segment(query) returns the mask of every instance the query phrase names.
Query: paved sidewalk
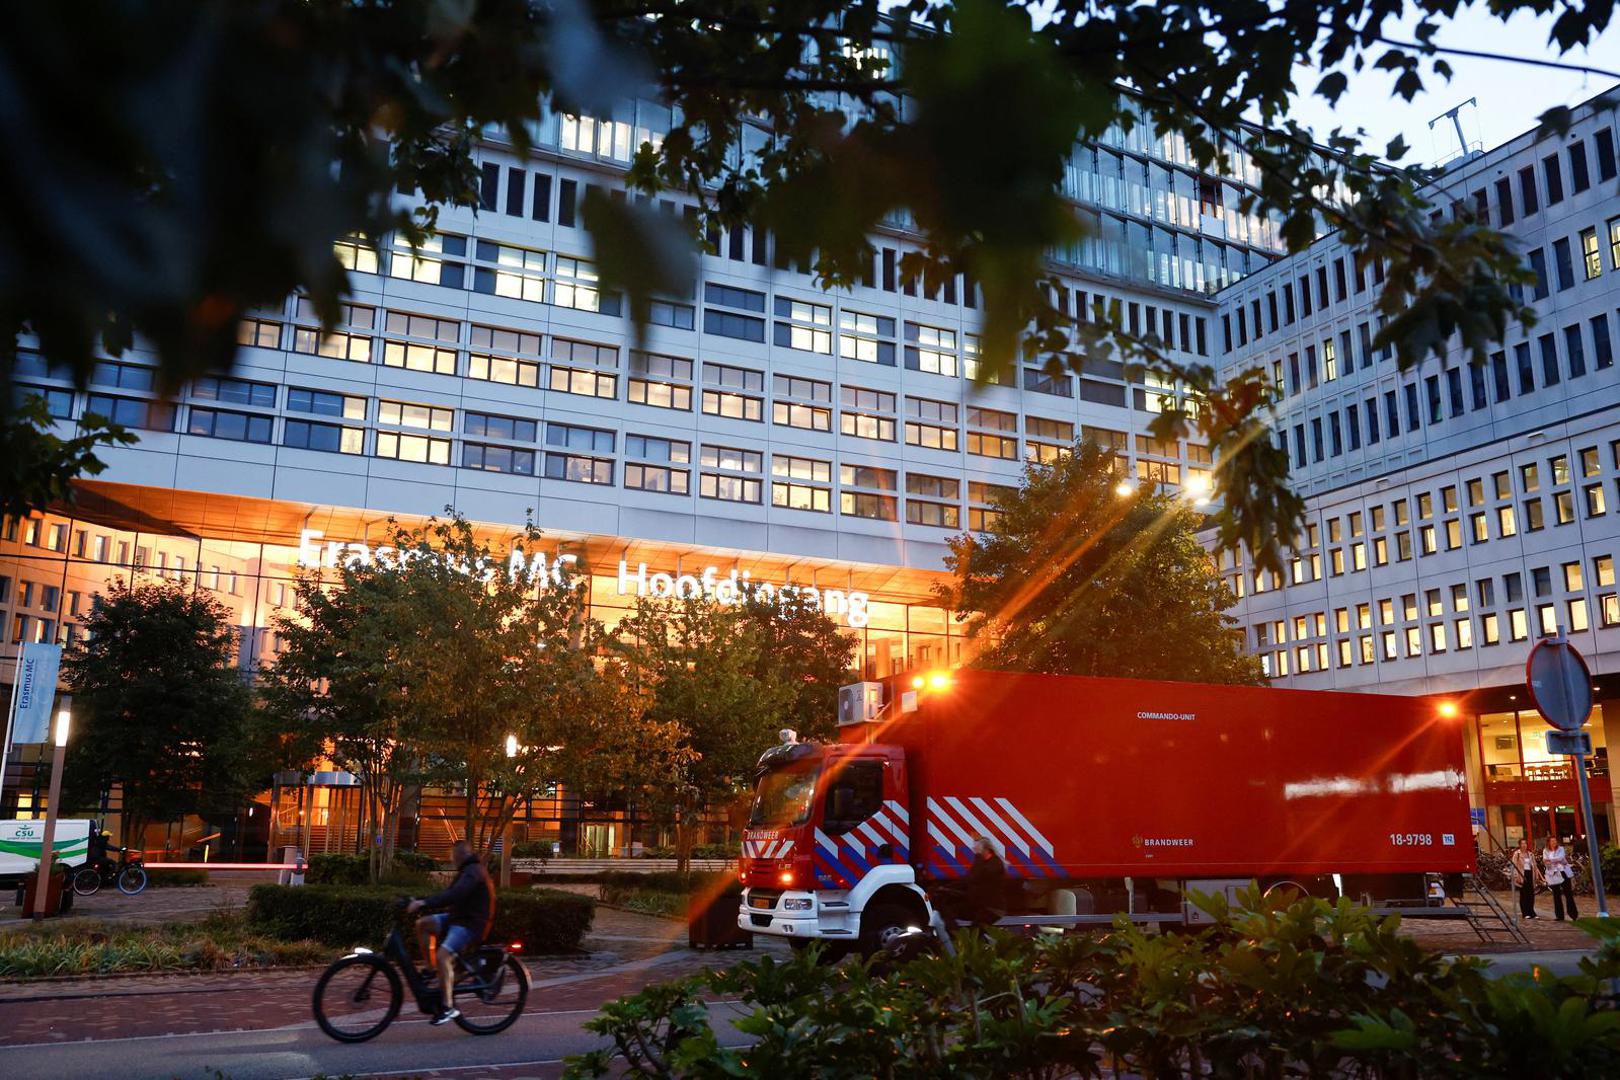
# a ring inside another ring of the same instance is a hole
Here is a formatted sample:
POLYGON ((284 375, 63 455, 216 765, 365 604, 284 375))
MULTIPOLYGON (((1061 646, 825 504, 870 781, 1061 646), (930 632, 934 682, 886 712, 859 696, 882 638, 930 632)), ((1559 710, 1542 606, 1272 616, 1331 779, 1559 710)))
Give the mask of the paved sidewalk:
MULTIPOLYGON (((235 912, 245 906, 251 883, 235 882, 197 886, 151 887, 134 896, 126 896, 114 888, 104 888, 92 897, 75 896, 68 918, 88 918, 135 925, 183 921, 198 921, 218 912, 235 912)), ((0 908, 0 930, 18 928, 34 924, 20 918, 20 909, 11 902, 11 895, 0 896, 5 905, 0 908)), ((39 925, 50 926, 49 919, 39 925)))

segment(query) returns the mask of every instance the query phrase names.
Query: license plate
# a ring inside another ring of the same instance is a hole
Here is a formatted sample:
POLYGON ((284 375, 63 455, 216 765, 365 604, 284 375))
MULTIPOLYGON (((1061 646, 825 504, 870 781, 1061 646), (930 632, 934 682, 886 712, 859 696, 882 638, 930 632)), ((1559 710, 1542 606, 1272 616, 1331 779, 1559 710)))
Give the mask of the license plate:
POLYGON ((772 902, 769 898, 761 897, 750 897, 750 907, 768 909, 772 906, 772 902))

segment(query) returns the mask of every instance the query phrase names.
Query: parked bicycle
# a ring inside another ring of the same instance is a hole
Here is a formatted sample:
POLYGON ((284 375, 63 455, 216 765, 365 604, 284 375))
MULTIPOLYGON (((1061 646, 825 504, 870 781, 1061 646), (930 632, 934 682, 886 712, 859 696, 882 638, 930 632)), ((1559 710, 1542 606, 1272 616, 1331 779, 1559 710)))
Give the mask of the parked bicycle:
MULTIPOLYGON (((330 965, 315 985, 312 1004, 317 1023, 328 1036, 342 1042, 359 1043, 377 1036, 396 1019, 402 1007, 404 986, 408 986, 420 1012, 432 1016, 439 1011, 441 996, 436 982, 414 964, 398 924, 391 931, 380 953, 360 947, 330 965)), ((511 1026, 523 1012, 530 988, 530 977, 518 957, 522 944, 481 946, 470 955, 455 958, 455 1001, 460 1013, 453 1021, 468 1033, 491 1036, 511 1026)), ((408 900, 401 900, 396 909, 402 913, 408 900)))
POLYGON ((73 890, 79 896, 90 896, 96 894, 105 885, 115 885, 123 894, 132 896, 140 893, 147 887, 149 879, 148 874, 142 863, 142 856, 128 848, 120 848, 115 852, 118 856, 116 861, 109 857, 104 857, 87 864, 75 872, 72 881, 73 890))

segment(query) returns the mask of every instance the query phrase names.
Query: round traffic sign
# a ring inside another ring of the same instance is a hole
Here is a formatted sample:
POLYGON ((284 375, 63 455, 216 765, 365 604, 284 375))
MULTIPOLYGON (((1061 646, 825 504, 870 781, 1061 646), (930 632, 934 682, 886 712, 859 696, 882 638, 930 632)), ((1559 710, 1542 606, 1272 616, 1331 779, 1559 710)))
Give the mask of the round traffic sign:
POLYGON ((1527 660, 1526 679, 1532 702, 1549 723, 1563 731, 1575 731, 1585 724, 1593 708, 1593 695, 1590 670, 1581 654, 1561 637, 1542 639, 1532 649, 1527 660))

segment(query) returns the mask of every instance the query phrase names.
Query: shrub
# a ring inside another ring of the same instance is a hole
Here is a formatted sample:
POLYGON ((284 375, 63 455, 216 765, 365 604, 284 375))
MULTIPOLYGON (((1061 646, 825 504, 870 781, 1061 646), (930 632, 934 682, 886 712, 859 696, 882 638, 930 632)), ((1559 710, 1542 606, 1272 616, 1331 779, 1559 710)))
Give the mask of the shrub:
POLYGON ((431 856, 421 852, 412 850, 397 850, 394 854, 393 865, 396 870, 413 871, 425 874, 430 873, 438 869, 440 863, 431 856))
POLYGON ((692 859, 709 860, 736 860, 740 855, 740 845, 733 843, 697 844, 693 849, 691 855, 692 859))
POLYGON ((1611 844, 1603 846, 1600 850, 1601 869, 1607 891, 1612 895, 1620 886, 1620 846, 1611 844))
POLYGON ((305 879, 308 884, 340 885, 366 885, 369 879, 369 861, 367 856, 342 853, 314 854, 309 857, 305 879))
POLYGON ((187 869, 156 869, 147 871, 149 885, 153 887, 195 886, 208 885, 209 875, 206 869, 187 869))
POLYGON ((611 1045, 570 1060, 564 1076, 653 1075, 662 1077, 895 1076, 1300 1076, 1429 1077, 1610 1075, 1620 1052, 1620 1030, 1605 981, 1620 975, 1620 925, 1593 919, 1578 924, 1601 941, 1575 977, 1492 977, 1485 962, 1430 954, 1399 931, 1399 917, 1379 917, 1346 901, 1268 899, 1251 889, 1240 912, 1218 898, 1201 903, 1218 921, 1197 933, 1160 935, 1127 924, 1097 935, 960 935, 956 955, 930 954, 900 966, 818 963, 817 949, 783 963, 767 958, 657 986, 608 1004, 586 1027, 611 1045), (744 1047, 725 1047, 708 1021, 710 1000, 739 1001, 741 1018, 728 1010, 727 1023, 752 1037, 744 1047))
POLYGON ((631 893, 640 892, 694 893, 707 892, 722 894, 741 891, 741 884, 736 874, 728 871, 683 873, 676 871, 641 873, 630 871, 611 871, 596 875, 604 902, 619 903, 619 898, 631 893))
MULTIPOLYGON (((259 931, 283 940, 307 938, 339 946, 380 947, 401 916, 398 890, 379 887, 308 885, 302 887, 259 885, 251 888, 247 913, 248 924, 259 931)), ((588 897, 548 890, 513 890, 502 890, 497 897, 497 912, 490 941, 522 941, 528 953, 576 951, 594 919, 594 901, 588 897)))
POLYGON ((0 977, 19 978, 153 971, 212 971, 323 963, 331 957, 331 949, 314 941, 284 941, 251 932, 239 914, 213 916, 200 922, 135 927, 80 920, 58 923, 45 928, 0 932, 0 977))
POLYGON ((540 859, 548 862, 552 857, 552 845, 551 841, 532 840, 515 843, 512 848, 513 859, 540 859))

